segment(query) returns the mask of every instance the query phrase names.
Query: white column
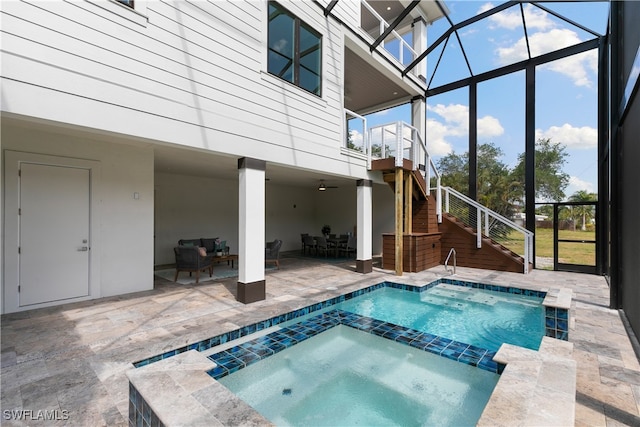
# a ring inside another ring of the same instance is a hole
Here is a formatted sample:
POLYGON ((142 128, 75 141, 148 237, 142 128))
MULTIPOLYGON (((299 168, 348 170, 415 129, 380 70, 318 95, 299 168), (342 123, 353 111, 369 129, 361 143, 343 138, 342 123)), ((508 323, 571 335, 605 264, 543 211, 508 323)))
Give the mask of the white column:
MULTIPOLYGON (((424 52, 427 48, 427 33, 426 24, 425 20, 421 18, 417 18, 412 25, 412 30, 413 48, 415 52, 419 55, 424 52)), ((427 74, 426 71, 426 57, 421 62, 416 65, 411 71, 417 76, 422 76, 426 79, 427 74)))
POLYGON ((372 271, 372 180, 357 180, 357 244, 356 271, 362 273, 368 273, 372 271))
POLYGON ((266 165, 265 161, 248 158, 242 158, 238 160, 239 179, 239 233, 238 256, 238 279, 237 300, 244 303, 249 303, 265 299, 265 278, 264 273, 265 249, 265 175, 266 165))

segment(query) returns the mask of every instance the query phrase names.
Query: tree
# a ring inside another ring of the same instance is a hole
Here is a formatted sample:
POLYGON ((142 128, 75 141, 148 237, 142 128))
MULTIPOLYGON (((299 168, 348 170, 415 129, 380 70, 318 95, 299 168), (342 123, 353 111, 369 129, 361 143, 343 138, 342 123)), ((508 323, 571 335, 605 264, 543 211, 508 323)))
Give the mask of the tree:
POLYGON ((467 153, 459 155, 454 152, 451 152, 437 161, 437 168, 442 178, 443 184, 448 186, 468 196, 469 157, 467 153))
MULTIPOLYGON (((504 216, 509 217, 513 215, 518 200, 520 183, 514 180, 507 165, 499 160, 503 155, 502 150, 491 143, 478 145, 477 159, 477 176, 478 202, 492 210, 504 216)), ((437 164, 438 169, 442 177, 443 183, 468 196, 469 160, 468 152, 460 155, 452 152, 440 159, 437 164)))
MULTIPOLYGON (((585 232, 587 228, 586 225, 587 221, 592 219, 595 215, 595 206, 592 204, 587 204, 583 205, 577 205, 573 206, 573 215, 576 217, 581 217, 582 223, 581 230, 585 232)), ((592 202, 597 201, 598 198, 596 193, 590 193, 584 190, 576 191, 572 196, 569 197, 569 201, 574 202, 592 202)))
MULTIPOLYGON (((500 159, 503 155, 502 150, 491 143, 478 145, 477 187, 478 191, 478 202, 508 218, 512 217, 524 204, 525 198, 525 154, 519 154, 518 163, 511 171, 500 159)), ((535 160, 535 180, 536 198, 554 201, 559 201, 565 198, 564 191, 569 182, 569 175, 562 171, 568 155, 565 151, 565 147, 559 143, 553 143, 549 138, 536 141, 535 160)), ((440 159, 437 164, 444 185, 447 185, 468 196, 469 164, 469 156, 468 151, 460 155, 452 152, 440 159)))
MULTIPOLYGON (((566 198, 564 191, 569 183, 569 175, 563 172, 563 168, 567 161, 568 154, 566 153, 565 148, 561 143, 553 143, 550 138, 540 138, 535 145, 535 194, 537 200, 556 201, 560 201, 566 198)), ((525 154, 523 153, 518 156, 518 163, 513 172, 513 179, 524 184, 525 181, 525 154)), ((524 201, 524 185, 521 188, 521 197, 524 201)))

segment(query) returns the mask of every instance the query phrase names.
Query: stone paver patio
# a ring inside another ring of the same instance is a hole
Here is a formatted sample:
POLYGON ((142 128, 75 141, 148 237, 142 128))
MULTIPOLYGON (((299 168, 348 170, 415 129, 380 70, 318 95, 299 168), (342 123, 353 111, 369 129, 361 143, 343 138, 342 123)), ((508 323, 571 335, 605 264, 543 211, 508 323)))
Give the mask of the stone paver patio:
MULTIPOLYGON (((244 306, 235 300, 236 278, 202 282, 198 285, 180 285, 158 278, 151 291, 5 315, 1 319, 1 404, 3 425, 47 425, 108 426, 128 424, 128 382, 125 372, 131 368, 133 362, 350 291, 386 280, 412 284, 424 284, 443 276, 445 268, 439 267, 419 273, 406 273, 401 277, 377 268, 368 275, 355 274, 355 261, 325 263, 323 259, 305 259, 284 254, 280 270, 266 272, 267 300, 244 306), (17 420, 16 417, 42 418, 43 411, 57 415, 58 421, 38 419, 17 420)), ((617 311, 608 309, 609 291, 605 279, 597 276, 536 270, 528 275, 462 268, 458 268, 456 277, 465 280, 534 288, 570 288, 573 292, 570 337, 577 368, 575 425, 584 426, 640 425, 640 364, 617 311)), ((516 425, 522 423, 505 419, 503 425, 516 425)))

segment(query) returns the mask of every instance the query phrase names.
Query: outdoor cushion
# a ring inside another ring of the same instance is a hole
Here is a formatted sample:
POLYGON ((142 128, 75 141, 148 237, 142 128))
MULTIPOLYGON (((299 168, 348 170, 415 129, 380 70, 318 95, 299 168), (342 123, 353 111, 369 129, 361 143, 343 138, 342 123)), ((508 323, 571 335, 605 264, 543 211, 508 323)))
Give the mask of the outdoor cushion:
POLYGON ((206 251, 209 252, 214 252, 215 246, 215 242, 218 237, 214 237, 216 238, 202 238, 200 239, 201 243, 201 246, 205 247, 206 251))

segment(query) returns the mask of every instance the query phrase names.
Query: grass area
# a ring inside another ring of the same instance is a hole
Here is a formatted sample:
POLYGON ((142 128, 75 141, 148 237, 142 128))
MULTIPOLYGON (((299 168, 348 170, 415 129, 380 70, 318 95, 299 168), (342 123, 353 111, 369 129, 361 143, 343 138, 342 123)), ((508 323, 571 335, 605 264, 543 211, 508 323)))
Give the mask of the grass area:
MULTIPOLYGON (((567 243, 559 242, 559 262, 568 264, 591 265, 595 265, 595 243, 567 243)), ((553 258, 554 254, 553 235, 553 229, 546 229, 540 228, 536 230, 535 236, 536 256, 540 257, 553 258)), ((513 232, 505 239, 498 240, 499 243, 517 253, 524 254, 522 233, 513 232)), ((595 241, 595 231, 575 231, 561 230, 559 233, 559 239, 576 240, 595 241)))
MULTIPOLYGON (((559 245, 559 262, 564 263, 586 265, 595 265, 595 243, 561 243, 559 245)), ((536 251, 536 256, 553 258, 553 230, 538 228, 535 233, 536 251)), ((562 230, 558 233, 560 239, 578 240, 595 241, 595 231, 574 231, 562 230)))

